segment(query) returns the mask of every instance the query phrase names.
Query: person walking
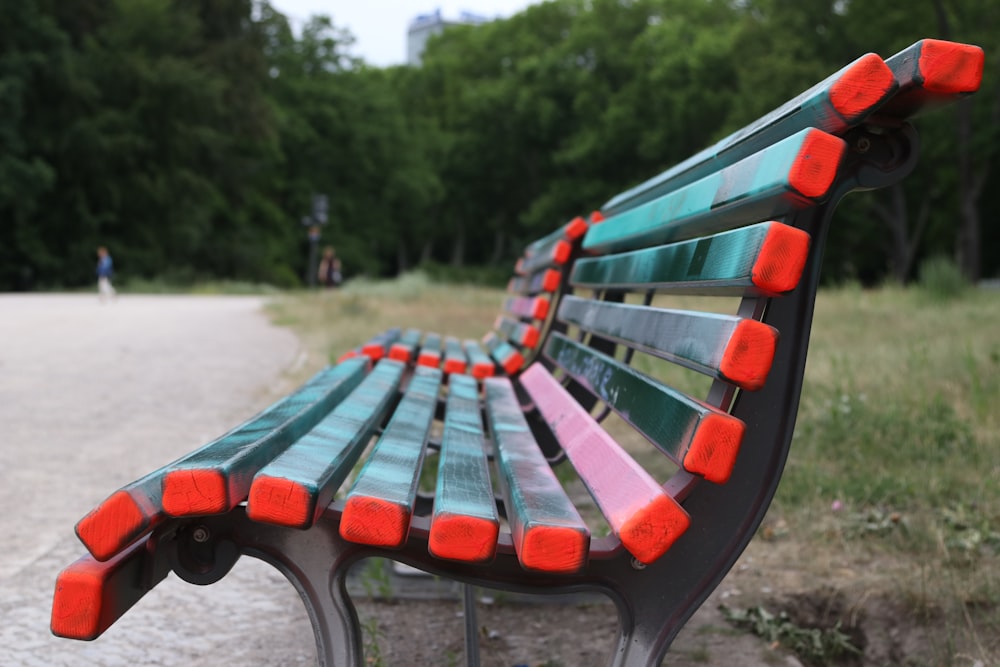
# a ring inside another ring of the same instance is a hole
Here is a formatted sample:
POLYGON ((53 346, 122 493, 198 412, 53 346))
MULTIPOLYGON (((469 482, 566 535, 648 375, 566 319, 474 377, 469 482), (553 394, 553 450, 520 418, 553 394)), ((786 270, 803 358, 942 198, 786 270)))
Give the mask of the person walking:
POLYGON ((116 292, 111 282, 113 274, 113 261, 106 247, 100 246, 97 250, 97 255, 98 259, 96 269, 98 284, 99 297, 102 303, 108 300, 116 297, 116 292))
POLYGON ((335 255, 335 250, 331 245, 325 248, 318 270, 318 277, 320 284, 328 288, 337 287, 342 283, 343 279, 341 268, 341 260, 335 255))

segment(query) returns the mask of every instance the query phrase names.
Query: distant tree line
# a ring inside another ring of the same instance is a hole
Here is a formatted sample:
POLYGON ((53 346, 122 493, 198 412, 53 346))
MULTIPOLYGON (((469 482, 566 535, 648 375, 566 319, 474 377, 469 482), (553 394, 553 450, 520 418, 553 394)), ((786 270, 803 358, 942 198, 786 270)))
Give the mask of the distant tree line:
POLYGON ((452 28, 430 42, 422 67, 373 68, 352 54, 352 36, 325 17, 313 17, 296 35, 285 16, 258 0, 0 0, 0 289, 74 287, 92 282, 96 246, 108 245, 122 274, 179 282, 225 277, 294 287, 304 280, 307 234, 301 222, 315 193, 329 194, 329 217, 321 243, 336 245, 347 274, 389 275, 430 261, 458 266, 507 265, 525 243, 732 132, 870 50, 886 57, 924 36, 979 43, 988 53, 983 90, 956 107, 918 119, 924 153, 918 172, 900 186, 847 199, 827 256, 829 277, 869 282, 912 279, 923 258, 952 256, 969 278, 997 275, 1000 265, 1000 188, 989 187, 998 173, 1000 17, 991 0, 921 0, 911 3, 870 0, 549 0, 503 21, 452 28))

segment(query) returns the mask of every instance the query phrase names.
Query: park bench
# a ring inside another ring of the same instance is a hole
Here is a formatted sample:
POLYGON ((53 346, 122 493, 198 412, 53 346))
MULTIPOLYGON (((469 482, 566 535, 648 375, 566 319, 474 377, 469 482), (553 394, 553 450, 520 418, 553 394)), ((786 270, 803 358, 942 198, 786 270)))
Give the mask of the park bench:
MULTIPOLYGON (((610 597, 618 608, 620 629, 610 662, 616 665, 658 665, 677 632, 728 572, 763 519, 783 469, 795 422, 825 238, 837 203, 850 191, 886 187, 907 176, 917 162, 917 136, 907 119, 975 92, 981 81, 984 54, 977 47, 925 39, 886 60, 869 53, 744 129, 526 247, 494 327, 480 342, 404 328, 382 332, 255 417, 205 446, 116 491, 77 524, 77 534, 90 552, 57 576, 51 628, 59 636, 92 640, 101 634, 171 571, 191 583, 210 584, 224 576, 243 553, 270 562, 291 579, 309 609, 323 665, 363 665, 361 629, 344 581, 349 566, 362 558, 385 557, 465 585, 467 602, 472 586, 539 594, 597 591, 610 597), (589 491, 605 523, 594 526, 571 501, 554 470, 575 475, 589 491), (420 473, 433 460, 437 468, 434 494, 418 491, 420 473)), ((466 615, 468 663, 478 664, 473 606, 466 615)))

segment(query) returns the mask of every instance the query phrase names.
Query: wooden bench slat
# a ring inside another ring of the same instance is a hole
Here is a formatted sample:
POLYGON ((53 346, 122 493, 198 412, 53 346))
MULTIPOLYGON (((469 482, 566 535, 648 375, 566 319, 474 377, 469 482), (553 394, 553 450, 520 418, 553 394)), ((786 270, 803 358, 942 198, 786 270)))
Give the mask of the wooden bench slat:
POLYGON ((606 403, 641 433, 686 470, 716 483, 724 483, 729 479, 745 430, 743 422, 661 383, 605 355, 557 333, 552 333, 545 347, 544 354, 574 379, 606 403))
POLYGON ((310 527, 330 502, 391 407, 406 365, 394 360, 381 360, 355 390, 311 430, 257 471, 250 486, 247 503, 247 516, 261 522, 303 528, 310 527))
POLYGON ((545 292, 553 292, 557 290, 561 281, 561 274, 558 269, 548 268, 526 276, 515 276, 508 282, 507 291, 512 294, 529 296, 545 292))
POLYGON ((144 596, 146 592, 164 578, 169 571, 156 572, 148 565, 148 538, 118 553, 114 558, 101 562, 87 554, 60 572, 57 577, 51 614, 50 629, 57 636, 81 640, 92 640, 97 638, 144 596))
POLYGON ((885 61, 899 82, 899 91, 879 110, 879 114, 897 117, 911 117, 969 95, 977 91, 981 84, 985 59, 984 51, 977 46, 933 39, 920 40, 885 61))
POLYGON ((810 239, 806 232, 781 223, 771 221, 718 234, 699 239, 601 257, 579 259, 575 262, 569 281, 575 287, 618 290, 633 289, 655 289, 680 294, 731 296, 755 295, 772 296, 789 292, 798 284, 807 259, 810 239))
POLYGON ((528 275, 537 273, 549 268, 562 266, 569 260, 572 250, 572 244, 567 240, 561 238, 554 241, 550 246, 539 248, 537 252, 525 256, 519 268, 522 274, 528 275))
POLYGON ((726 381, 748 390, 758 390, 763 386, 772 363, 778 338, 778 330, 757 321, 738 317, 695 311, 686 311, 590 300, 568 295, 561 303, 557 316, 561 321, 576 325, 586 331, 726 381))
POLYGON ((501 316, 495 321, 494 328, 499 334, 516 344, 524 348, 533 349, 538 345, 540 338, 540 332, 538 328, 530 324, 518 321, 508 317, 501 316))
POLYGON ((421 337, 421 330, 410 328, 399 339, 391 345, 388 354, 389 358, 400 361, 404 363, 408 363, 414 359, 416 349, 419 344, 421 337))
POLYGON ((440 335, 436 333, 427 333, 423 340, 417 360, 417 365, 434 368, 438 368, 441 364, 441 358, 442 340, 440 335))
POLYGON ((463 349, 469 362, 470 368, 466 371, 477 379, 483 379, 494 375, 495 371, 495 365, 491 357, 482 349, 477 341, 469 339, 463 342, 463 349))
POLYGON ((826 196, 833 182, 846 148, 844 140, 814 129, 807 129, 722 170, 640 206, 620 213, 603 224, 591 227, 583 239, 583 249, 594 254, 633 249, 701 236, 784 215, 811 205, 826 196))
POLYGON ((691 520, 683 509, 663 488, 608 435, 592 417, 541 364, 535 363, 519 376, 519 381, 534 401, 541 415, 561 444, 566 454, 624 547, 642 563, 653 563, 688 529, 691 520))
POLYGON ((339 530, 342 537, 353 542, 391 548, 401 547, 408 533, 429 431, 434 416, 443 375, 440 370, 418 366, 393 416, 347 495, 339 530))
POLYGON ((487 561, 494 557, 499 533, 499 526, 485 449, 477 380, 465 375, 453 375, 449 378, 447 404, 438 470, 437 484, 428 544, 430 554, 443 559, 473 562, 487 561))
POLYGON ((518 297, 510 298, 505 301, 504 309, 508 312, 521 318, 532 320, 543 320, 547 317, 550 306, 550 301, 547 297, 541 296, 536 296, 532 297, 518 297))
POLYGON ((398 340, 401 332, 400 328, 391 328, 375 336, 363 345, 360 352, 374 361, 378 361, 388 354, 388 352, 394 342, 398 340))
POLYGON ((163 508, 170 516, 192 516, 227 512, 246 499, 253 476, 263 466, 309 430, 363 380, 365 366, 354 360, 348 360, 340 374, 335 368, 332 375, 349 380, 336 382, 334 393, 325 390, 327 382, 302 391, 295 402, 280 401, 256 419, 209 446, 171 465, 163 478, 163 508), (322 402, 315 401, 314 394, 327 396, 322 402), (309 418, 304 420, 300 414, 308 410, 309 418))
POLYGON ((461 343, 457 338, 449 336, 445 340, 445 355, 444 370, 446 374, 461 374, 465 373, 468 366, 468 361, 464 350, 461 343))
POLYGON ((840 133, 859 124, 883 105, 897 89, 895 77, 879 56, 870 52, 761 118, 664 172, 612 198, 601 209, 605 216, 611 217, 626 209, 654 200, 667 192, 698 180, 713 172, 731 165, 769 146, 808 128, 814 128, 830 133, 840 133))
POLYGON ((484 339, 484 343, 492 358, 504 371, 507 375, 511 375, 520 370, 524 362, 524 357, 521 352, 508 342, 491 332, 486 335, 484 339))
POLYGON ((589 546, 590 532, 565 492, 539 448, 523 414, 509 379, 505 378, 490 378, 485 381, 486 405, 490 431, 493 438, 500 483, 506 503, 507 514, 516 554, 522 566, 530 570, 565 573, 578 571, 585 564, 589 546))
MULTIPOLYGON (((96 560, 107 560, 151 530, 168 516, 164 502, 165 480, 169 473, 183 466, 188 470, 209 469, 222 471, 226 478, 212 494, 226 496, 220 501, 214 498, 198 506, 224 513, 244 499, 250 478, 269 453, 282 449, 311 428, 362 380, 367 369, 368 359, 358 358, 321 371, 301 388, 228 433, 180 459, 149 474, 117 491, 77 523, 75 532, 96 560)), ((214 472, 207 475, 213 480, 218 479, 214 472)), ((177 512, 181 507, 171 506, 177 512)))

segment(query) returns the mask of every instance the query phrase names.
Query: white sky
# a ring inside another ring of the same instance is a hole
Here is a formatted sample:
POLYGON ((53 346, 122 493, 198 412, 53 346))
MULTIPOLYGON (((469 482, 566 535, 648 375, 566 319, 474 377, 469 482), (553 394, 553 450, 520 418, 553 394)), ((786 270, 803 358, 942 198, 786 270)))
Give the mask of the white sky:
POLYGON ((311 15, 323 13, 332 17, 335 26, 349 29, 356 39, 352 52, 373 65, 386 66, 405 63, 407 27, 410 21, 418 15, 431 13, 440 8, 444 19, 457 19, 462 12, 466 11, 491 18, 509 16, 540 0, 293 0, 271 0, 272 6, 287 16, 296 32, 311 15))

